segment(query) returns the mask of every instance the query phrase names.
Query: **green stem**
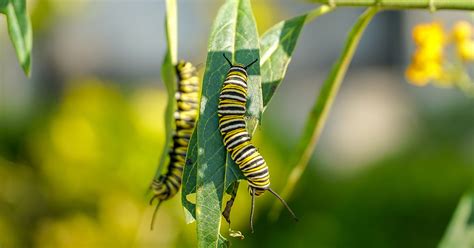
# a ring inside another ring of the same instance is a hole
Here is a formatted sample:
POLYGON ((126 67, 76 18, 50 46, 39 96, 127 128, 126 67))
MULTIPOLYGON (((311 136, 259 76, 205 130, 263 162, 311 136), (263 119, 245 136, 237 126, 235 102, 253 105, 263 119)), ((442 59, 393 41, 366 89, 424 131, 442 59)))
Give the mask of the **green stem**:
POLYGON ((305 19, 305 23, 308 23, 323 15, 328 13, 334 10, 334 7, 332 7, 328 5, 323 5, 309 12, 308 13, 305 19))
POLYGON ((165 122, 166 137, 165 142, 157 169, 155 175, 155 179, 158 179, 162 172, 164 165, 168 158, 167 156, 170 145, 172 133, 174 128, 174 123, 173 114, 175 107, 174 95, 176 91, 175 80, 175 70, 174 66, 177 62, 177 39, 178 41, 177 32, 177 0, 166 0, 166 8, 165 27, 166 33, 167 49, 161 69, 162 78, 166 88, 168 97, 164 120, 165 122))
MULTIPOLYGON (((364 31, 370 21, 380 8, 377 7, 371 7, 362 14, 354 25, 347 38, 342 54, 334 65, 328 77, 321 88, 316 102, 305 125, 304 131, 295 153, 294 152, 293 161, 297 161, 296 165, 291 172, 286 185, 282 193, 282 197, 287 200, 293 191, 297 182, 298 182, 306 168, 327 119, 328 114, 331 107, 346 73, 348 67, 351 61, 364 31)), ((279 215, 281 208, 281 204, 274 204, 269 217, 275 218, 279 215)))
POLYGON ((474 10, 474 0, 314 0, 312 1, 333 6, 344 6, 363 7, 378 6, 385 9, 421 9, 440 10, 444 9, 459 10, 474 10))
POLYGON ((172 64, 175 65, 177 62, 177 44, 178 38, 177 15, 177 0, 166 0, 166 27, 167 37, 168 49, 170 53, 170 56, 172 64))

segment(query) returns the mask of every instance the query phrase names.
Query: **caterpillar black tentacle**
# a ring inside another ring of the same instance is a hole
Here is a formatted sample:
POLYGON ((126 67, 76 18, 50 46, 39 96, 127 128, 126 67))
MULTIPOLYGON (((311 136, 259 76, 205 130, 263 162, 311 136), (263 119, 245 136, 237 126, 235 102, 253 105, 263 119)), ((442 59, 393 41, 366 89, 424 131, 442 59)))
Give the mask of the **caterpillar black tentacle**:
POLYGON ((219 128, 222 135, 224 145, 231 156, 247 179, 249 186, 249 191, 252 197, 252 204, 250 218, 251 231, 253 232, 253 216, 254 212, 255 196, 260 196, 267 190, 277 197, 288 210, 295 220, 297 219, 294 213, 284 200, 274 191, 270 187, 270 176, 267 164, 262 156, 257 149, 252 143, 249 133, 247 132, 245 118, 248 86, 247 85, 248 74, 246 69, 258 61, 257 59, 245 66, 239 64, 233 65, 229 59, 223 54, 224 57, 231 67, 227 74, 220 93, 218 109, 219 123, 219 128))
POLYGON ((158 203, 154 211, 151 226, 153 230, 154 221, 157 210, 162 202, 171 198, 179 191, 181 185, 182 177, 188 146, 195 124, 198 114, 198 105, 199 79, 196 74, 196 69, 190 62, 181 61, 176 65, 177 81, 177 90, 175 97, 177 105, 177 109, 174 113, 174 117, 176 129, 172 137, 172 146, 169 152, 170 161, 167 168, 167 172, 152 182, 151 187, 154 194, 150 201, 151 206, 156 198, 158 203))

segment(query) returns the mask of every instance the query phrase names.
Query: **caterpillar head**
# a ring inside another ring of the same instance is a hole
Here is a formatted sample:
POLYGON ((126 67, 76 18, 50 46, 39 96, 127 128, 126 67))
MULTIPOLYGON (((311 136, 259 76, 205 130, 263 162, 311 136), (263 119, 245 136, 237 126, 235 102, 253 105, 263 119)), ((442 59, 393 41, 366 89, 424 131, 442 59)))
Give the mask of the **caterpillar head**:
POLYGON ((180 60, 175 67, 178 76, 182 81, 182 79, 191 77, 195 73, 196 69, 191 63, 183 60, 180 60))
POLYGON ((266 189, 258 188, 249 186, 249 193, 250 195, 254 194, 251 192, 254 191, 255 196, 259 196, 263 194, 264 192, 265 194, 266 189))
POLYGON ((154 196, 153 197, 151 202, 155 199, 157 199, 161 201, 164 200, 168 199, 170 190, 164 181, 162 176, 159 176, 161 177, 157 180, 154 180, 152 184, 152 188, 154 196))
POLYGON ((242 64, 232 64, 232 63, 226 56, 224 52, 223 55, 226 60, 230 66, 231 67, 239 67, 245 70, 251 66, 258 61, 258 58, 253 61, 247 65, 246 66, 242 64))
POLYGON ((154 223, 157 211, 159 207, 163 201, 169 198, 169 194, 170 190, 169 190, 167 185, 164 182, 164 178, 165 177, 161 176, 157 179, 154 179, 152 183, 151 187, 153 191, 153 196, 150 200, 149 204, 152 205, 155 199, 159 200, 158 201, 158 204, 157 204, 153 213, 152 221, 151 222, 150 229, 153 230, 154 223))

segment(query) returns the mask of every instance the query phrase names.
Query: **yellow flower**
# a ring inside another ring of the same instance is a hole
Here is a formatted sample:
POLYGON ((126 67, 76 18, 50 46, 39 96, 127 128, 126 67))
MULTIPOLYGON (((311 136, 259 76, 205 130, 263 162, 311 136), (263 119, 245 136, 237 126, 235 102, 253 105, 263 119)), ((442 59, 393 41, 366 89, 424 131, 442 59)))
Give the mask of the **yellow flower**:
POLYGON ((455 24, 452 32, 456 46, 457 53, 460 58, 464 61, 470 61, 474 60, 474 41, 471 39, 473 27, 469 22, 465 21, 460 21, 455 24))
POLYGON ((434 44, 443 44, 445 41, 445 36, 442 25, 440 23, 436 22, 434 23, 424 24, 420 24, 416 26, 413 30, 413 39, 416 45, 420 46, 424 46, 429 43, 434 44))
POLYGON ((435 61, 441 63, 442 59, 442 54, 443 50, 442 47, 426 46, 428 47, 423 47, 416 50, 412 57, 412 63, 415 64, 423 64, 429 62, 435 61))
POLYGON ((458 21, 455 25, 453 29, 453 35, 456 42, 457 43, 461 43, 465 41, 470 39, 472 32, 472 27, 470 23, 466 21, 458 21))
POLYGON ((457 44, 457 51, 458 55, 462 60, 467 61, 474 61, 474 41, 468 40, 462 42, 457 44))
POLYGON ((452 87, 459 82, 459 79, 465 68, 459 63, 453 63, 449 61, 445 61, 444 51, 446 46, 451 44, 455 45, 458 57, 465 62, 474 61, 474 40, 471 38, 474 30, 473 25, 466 21, 459 21, 454 26, 448 36, 443 29, 442 25, 438 22, 417 25, 413 29, 413 40, 416 46, 416 49, 411 58, 411 63, 405 71, 405 75, 408 81, 414 85, 419 86, 424 86, 431 82, 434 86, 444 87, 452 87))
POLYGON ((416 67, 412 65, 410 65, 405 72, 405 75, 408 80, 414 85, 419 86, 423 86, 427 85, 429 80, 426 76, 423 71, 416 67))
POLYGON ((442 25, 439 23, 431 23, 427 24, 421 24, 416 26, 413 30, 413 39, 417 47, 416 51, 412 56, 412 63, 407 69, 405 75, 408 80, 415 85, 420 86, 425 86, 432 80, 437 80, 442 77, 443 69, 442 65, 443 61, 443 52, 446 41, 446 37, 442 25))
POLYGON ((443 71, 442 65, 440 63, 433 61, 427 62, 429 63, 424 64, 424 72, 426 75, 428 77, 433 80, 438 80, 441 78, 443 71))
POLYGON ((438 80, 442 77, 443 69, 441 64, 433 61, 428 61, 430 62, 419 64, 411 64, 407 69, 405 73, 406 78, 413 84, 417 86, 423 86, 427 85, 430 80, 438 80))

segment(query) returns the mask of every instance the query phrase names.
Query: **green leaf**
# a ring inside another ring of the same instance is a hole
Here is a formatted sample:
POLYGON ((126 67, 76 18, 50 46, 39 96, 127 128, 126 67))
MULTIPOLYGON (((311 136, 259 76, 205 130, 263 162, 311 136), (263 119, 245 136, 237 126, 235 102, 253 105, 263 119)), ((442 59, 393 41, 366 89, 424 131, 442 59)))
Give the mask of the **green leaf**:
MULTIPOLYGON (((319 95, 306 122, 303 134, 298 144, 297 149, 293 157, 296 165, 290 174, 286 185, 282 193, 283 199, 288 199, 296 184, 299 180, 307 165, 321 133, 332 105, 352 59, 364 31, 379 9, 378 7, 371 7, 366 10, 358 19, 352 28, 348 36, 342 52, 339 58, 333 66, 326 80, 323 84, 320 90, 319 95)), ((282 205, 275 203, 270 214, 272 218, 276 218, 279 214, 281 210, 282 205)))
MULTIPOLYGON (((224 187, 226 191, 236 182, 239 180, 246 180, 246 178, 243 174, 238 166, 232 159, 230 155, 231 154, 227 154, 227 168, 225 181, 225 185, 224 187)), ((255 129, 250 129, 252 128, 249 124, 248 127, 250 127, 248 131, 249 134, 252 134, 255 129)))
MULTIPOLYGON (((197 132, 195 131, 192 136, 190 142, 186 159, 186 164, 184 168, 183 176, 182 195, 181 194, 185 215, 185 220, 187 224, 189 224, 195 221, 196 208, 196 204, 187 198, 196 193, 197 164, 197 132)), ((246 179, 238 167, 228 153, 227 158, 227 169, 226 173, 224 189, 228 192, 232 185, 239 180, 244 180, 246 179)))
MULTIPOLYGON (((216 247, 222 244, 219 233, 221 218, 222 199, 225 189, 227 155, 218 126, 217 108, 219 99, 219 95, 224 79, 229 67, 223 56, 224 53, 236 63, 247 64, 259 57, 259 44, 257 31, 249 0, 227 0, 220 9, 213 25, 209 41, 207 60, 202 89, 200 116, 196 127, 197 141, 192 141, 197 143, 197 169, 196 192, 196 212, 198 243, 198 247, 216 247)), ((248 123, 250 129, 254 129, 259 120, 263 108, 261 94, 260 69, 258 63, 250 67, 248 71, 249 77, 249 98, 247 106, 248 123)))
POLYGON ((32 39, 32 32, 31 23, 27 12, 26 5, 26 0, 0 0, 0 12, 7 16, 8 29, 10 38, 14 46, 16 51, 17 57, 25 73, 28 77, 30 75, 31 63, 32 39))
POLYGON ((187 224, 194 222, 196 217, 196 207, 195 202, 192 202, 187 198, 196 193, 197 166, 197 133, 196 128, 193 133, 188 146, 188 150, 186 158, 186 162, 183 173, 182 185, 182 189, 181 196, 185 214, 185 219, 187 224))
MULTIPOLYGON (((304 24, 309 22, 324 14, 328 13, 334 9, 325 5, 303 15, 278 23, 267 31, 260 39, 260 45, 263 55, 260 60, 262 79, 262 84, 263 106, 268 104, 276 89, 284 77, 294 49, 301 30, 304 24)), ((185 208, 186 221, 189 223, 194 221, 195 215, 195 205, 185 198, 195 192, 195 184, 197 157, 197 147, 192 145, 196 143, 197 137, 191 139, 190 146, 190 151, 191 158, 187 159, 187 163, 184 170, 183 189, 182 203, 185 208)), ((234 182, 246 179, 236 164, 228 154, 227 161, 227 167, 225 185, 225 189, 229 189, 234 182)), ((249 133, 252 134, 255 130, 256 125, 249 122, 249 133)))
POLYGON ((155 174, 155 180, 161 175, 163 167, 169 160, 168 152, 174 128, 174 122, 173 113, 176 107, 175 99, 176 85, 176 77, 175 66, 177 62, 177 11, 176 0, 166 0, 166 16, 165 23, 167 47, 166 55, 162 64, 161 71, 162 79, 167 90, 168 98, 166 108, 164 122, 165 120, 165 130, 166 136, 164 145, 158 167, 155 174))
POLYGON ((265 32, 261 38, 260 42, 262 57, 260 62, 261 66, 262 83, 263 105, 266 107, 280 83, 283 79, 290 61, 301 31, 304 25, 320 16, 330 12, 334 9, 326 5, 324 5, 307 13, 278 23, 265 32))
POLYGON ((439 246, 441 248, 467 248, 474 247, 474 193, 470 193, 462 197, 456 210, 445 234, 439 246))
MULTIPOLYGON (((262 87, 263 107, 268 104, 276 89, 283 79, 285 74, 301 30, 304 24, 309 22, 324 14, 329 12, 334 9, 324 5, 303 15, 278 23, 267 31, 260 40, 260 47, 263 54, 260 61, 262 82, 262 87)), ((225 187, 228 191, 233 186, 236 181, 246 179, 238 167, 228 154, 227 163, 227 169, 225 187)), ((249 134, 253 134, 256 129, 256 123, 248 123, 248 130, 249 134)))

